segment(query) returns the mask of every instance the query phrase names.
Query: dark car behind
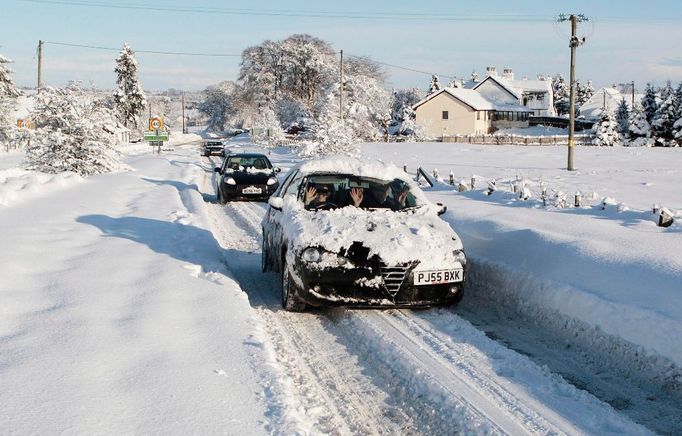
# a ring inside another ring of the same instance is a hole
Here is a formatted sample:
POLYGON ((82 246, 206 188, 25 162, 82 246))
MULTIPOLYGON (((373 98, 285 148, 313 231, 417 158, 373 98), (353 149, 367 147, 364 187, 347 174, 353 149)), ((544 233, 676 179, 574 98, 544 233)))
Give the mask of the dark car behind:
POLYGON ((229 154, 223 161, 221 166, 214 169, 219 176, 216 186, 217 199, 222 205, 231 200, 243 199, 250 200, 267 200, 279 186, 279 182, 276 176, 280 169, 273 167, 266 155, 253 153, 229 154))

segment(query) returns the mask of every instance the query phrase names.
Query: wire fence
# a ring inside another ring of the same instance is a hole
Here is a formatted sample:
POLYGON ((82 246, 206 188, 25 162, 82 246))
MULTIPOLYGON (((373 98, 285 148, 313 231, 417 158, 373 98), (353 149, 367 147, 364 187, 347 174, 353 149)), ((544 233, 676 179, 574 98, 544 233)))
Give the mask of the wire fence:
MULTIPOLYGON (((477 144, 504 145, 568 145, 568 135, 536 136, 508 135, 444 135, 440 138, 440 142, 464 143, 477 144)), ((596 137, 591 134, 574 135, 574 145, 592 145, 592 140, 596 137)))

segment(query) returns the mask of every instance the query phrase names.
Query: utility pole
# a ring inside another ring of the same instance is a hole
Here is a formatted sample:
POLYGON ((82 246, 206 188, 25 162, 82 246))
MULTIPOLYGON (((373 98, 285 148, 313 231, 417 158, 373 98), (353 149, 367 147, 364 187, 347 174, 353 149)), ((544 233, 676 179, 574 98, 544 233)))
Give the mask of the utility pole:
POLYGON ((37 87, 37 91, 39 92, 42 85, 42 47, 44 42, 41 40, 39 40, 38 49, 38 68, 37 87))
POLYGON ((343 120, 343 50, 341 50, 340 53, 340 83, 339 104, 339 117, 342 122, 343 120))
POLYGON ((576 36, 577 22, 588 21, 588 18, 581 14, 577 15, 572 14, 567 18, 565 14, 560 14, 558 21, 561 22, 571 20, 571 37, 569 45, 571 49, 570 66, 570 89, 569 122, 568 157, 567 170, 572 171, 574 170, 573 160, 574 144, 575 118, 575 99, 576 89, 575 64, 576 48, 585 43, 585 38, 579 38, 576 36))
POLYGON ((185 110, 184 95, 184 91, 181 95, 182 115, 182 133, 184 134, 188 132, 186 132, 185 119, 185 110))
POLYGON ((636 82, 632 81, 631 93, 632 97, 632 107, 631 105, 632 110, 634 110, 635 104, 635 83, 636 82))

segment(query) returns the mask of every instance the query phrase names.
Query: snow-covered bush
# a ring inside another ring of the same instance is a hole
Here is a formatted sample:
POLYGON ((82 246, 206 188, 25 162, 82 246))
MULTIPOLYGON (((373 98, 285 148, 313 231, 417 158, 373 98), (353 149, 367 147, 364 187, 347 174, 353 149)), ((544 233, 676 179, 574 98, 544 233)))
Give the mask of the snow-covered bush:
POLYGON ((593 130, 595 134, 595 138, 592 140, 592 144, 598 146, 614 146, 621 145, 620 136, 617 129, 617 124, 612 113, 608 108, 604 108, 601 114, 600 121, 593 126, 593 130))
POLYGON ((1 55, 0 56, 0 146, 4 146, 15 142, 17 131, 14 118, 13 120, 11 115, 16 105, 16 99, 20 94, 11 76, 12 71, 4 65, 12 62, 11 60, 1 55))
POLYGON ((349 122, 340 119, 338 109, 337 97, 334 93, 330 93, 325 101, 321 103, 318 113, 318 119, 313 134, 313 143, 306 144, 299 149, 299 154, 303 157, 309 157, 321 155, 336 154, 344 154, 353 155, 358 153, 358 145, 359 141, 354 131, 349 122))
POLYGON ((442 85, 440 84, 439 79, 437 75, 433 74, 431 80, 428 91, 428 95, 438 91, 442 89, 442 85))
POLYGON ((253 125, 253 131, 255 140, 267 143, 269 145, 275 145, 277 141, 284 139, 284 133, 278 118, 273 109, 268 106, 260 107, 260 113, 255 118, 253 125))
POLYGON ((137 75, 137 62, 134 56, 134 53, 127 43, 124 46, 116 60, 115 72, 117 76, 117 90, 113 93, 114 100, 120 121, 127 127, 132 127, 137 128, 138 124, 138 117, 143 111, 147 104, 146 97, 138 80, 137 75))
POLYGON ((28 168, 48 173, 56 173, 71 171, 84 176, 113 171, 122 167, 118 159, 119 153, 113 148, 114 140, 111 127, 117 124, 114 112, 108 108, 103 100, 87 94, 76 85, 72 84, 65 88, 44 88, 36 96, 35 110, 31 116, 36 125, 36 129, 32 134, 32 140, 26 151, 26 164, 28 168))

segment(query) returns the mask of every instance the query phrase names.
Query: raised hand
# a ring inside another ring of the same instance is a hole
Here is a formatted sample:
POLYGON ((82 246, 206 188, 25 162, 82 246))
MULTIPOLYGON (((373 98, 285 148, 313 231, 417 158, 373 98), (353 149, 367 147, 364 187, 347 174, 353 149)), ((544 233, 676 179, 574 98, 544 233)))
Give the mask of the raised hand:
POLYGON ((310 187, 306 190, 305 197, 305 203, 306 205, 310 203, 316 197, 317 191, 315 187, 310 187))
POLYGON ((350 193, 354 206, 359 207, 362 202, 364 194, 364 192, 363 188, 351 188, 350 193))

